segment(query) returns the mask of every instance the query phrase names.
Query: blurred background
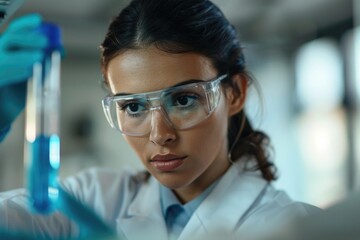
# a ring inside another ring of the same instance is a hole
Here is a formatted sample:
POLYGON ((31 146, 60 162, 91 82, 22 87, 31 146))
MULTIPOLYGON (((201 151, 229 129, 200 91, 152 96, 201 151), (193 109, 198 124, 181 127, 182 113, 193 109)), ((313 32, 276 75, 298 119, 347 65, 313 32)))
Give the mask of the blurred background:
MULTIPOLYGON (((275 183, 277 187, 285 190, 295 199, 323 207, 335 203, 360 187, 360 0, 214 0, 239 31, 249 69, 254 76, 261 90, 259 95, 253 85, 250 91, 247 108, 255 127, 266 132, 270 137, 273 148, 273 159, 278 169, 279 180, 275 183)), ((137 157, 123 140, 121 135, 109 127, 103 114, 100 99, 106 95, 99 83, 101 79, 98 47, 104 37, 109 21, 130 1, 126 0, 61 0, 30 0, 25 2, 13 17, 35 12, 41 13, 46 20, 59 24, 62 28, 66 55, 62 62, 61 109, 61 176, 65 177, 85 168, 93 166, 102 166, 118 168, 128 165, 140 169, 141 165, 137 157)), ((15 122, 9 135, 0 146, 0 192, 24 186, 23 150, 24 136, 24 117, 22 114, 15 122)))

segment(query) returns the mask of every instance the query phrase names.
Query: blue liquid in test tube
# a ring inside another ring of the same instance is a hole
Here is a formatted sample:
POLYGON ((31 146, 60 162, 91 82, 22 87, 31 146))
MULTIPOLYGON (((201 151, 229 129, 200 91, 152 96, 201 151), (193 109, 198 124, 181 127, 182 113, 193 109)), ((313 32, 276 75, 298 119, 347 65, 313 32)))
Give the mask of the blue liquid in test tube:
POLYGON ((59 126, 60 96, 60 67, 61 55, 60 30, 56 25, 48 23, 44 23, 38 30, 48 37, 49 45, 45 52, 45 56, 42 62, 34 64, 33 75, 28 84, 26 110, 25 139, 25 160, 27 172, 27 183, 31 206, 34 211, 41 214, 48 214, 55 210, 58 200, 58 172, 60 165, 60 149, 59 126))
POLYGON ((31 198, 32 198, 32 207, 37 211, 41 213, 47 213, 53 211, 58 197, 58 185, 57 178, 60 165, 60 157, 59 153, 60 147, 60 140, 58 135, 49 136, 51 137, 42 135, 36 137, 35 141, 28 146, 32 149, 31 164, 29 167, 28 186, 31 198))

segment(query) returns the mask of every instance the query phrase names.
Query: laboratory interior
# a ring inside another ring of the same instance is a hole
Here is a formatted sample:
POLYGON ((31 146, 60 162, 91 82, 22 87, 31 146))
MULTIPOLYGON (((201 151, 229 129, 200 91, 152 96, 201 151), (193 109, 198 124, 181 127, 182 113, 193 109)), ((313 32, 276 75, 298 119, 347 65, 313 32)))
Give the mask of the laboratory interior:
MULTIPOLYGON (((248 68, 257 82, 250 87, 246 108, 255 128, 266 132, 270 138, 272 160, 277 167, 278 180, 274 182, 277 188, 283 189, 294 199, 312 204, 321 208, 325 208, 336 203, 360 188, 360 0, 213 0, 220 8, 237 29, 244 50, 248 68)), ((64 49, 64 55, 61 64, 61 148, 60 157, 61 161, 60 174, 62 178, 72 175, 83 169, 98 166, 119 169, 126 167, 142 169, 141 163, 121 135, 109 126, 102 110, 101 99, 107 95, 101 85, 102 77, 100 67, 99 48, 111 20, 130 0, 80 0, 74 1, 32 0, 25 1, 6 23, 1 26, 0 33, 4 30, 10 20, 29 13, 40 13, 46 21, 53 22, 61 26, 64 49)), ((0 145, 0 192, 25 186, 26 175, 24 159, 24 134, 25 116, 23 112, 15 121, 8 136, 0 145)))

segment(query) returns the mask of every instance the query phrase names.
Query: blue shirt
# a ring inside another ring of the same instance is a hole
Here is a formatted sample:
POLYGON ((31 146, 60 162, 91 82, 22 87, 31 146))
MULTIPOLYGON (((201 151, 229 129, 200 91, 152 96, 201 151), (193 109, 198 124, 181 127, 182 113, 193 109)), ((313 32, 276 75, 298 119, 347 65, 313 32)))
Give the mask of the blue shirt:
POLYGON ((171 189, 165 187, 161 185, 160 190, 160 195, 162 212, 165 220, 168 231, 169 239, 177 239, 193 214, 197 208, 201 203, 210 193, 216 185, 217 181, 216 181, 207 188, 207 189, 194 199, 189 202, 185 204, 181 204, 181 203, 171 189))

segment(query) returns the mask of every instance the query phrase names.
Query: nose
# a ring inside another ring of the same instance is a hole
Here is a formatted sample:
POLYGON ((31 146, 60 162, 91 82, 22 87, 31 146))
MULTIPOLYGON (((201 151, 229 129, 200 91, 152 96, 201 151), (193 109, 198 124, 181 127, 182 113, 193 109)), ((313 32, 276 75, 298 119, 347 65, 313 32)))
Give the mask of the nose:
POLYGON ((162 111, 162 110, 159 109, 157 110, 152 111, 151 128, 150 136, 149 137, 150 141, 158 145, 165 145, 175 141, 176 139, 176 134, 175 130, 171 125, 162 111))

